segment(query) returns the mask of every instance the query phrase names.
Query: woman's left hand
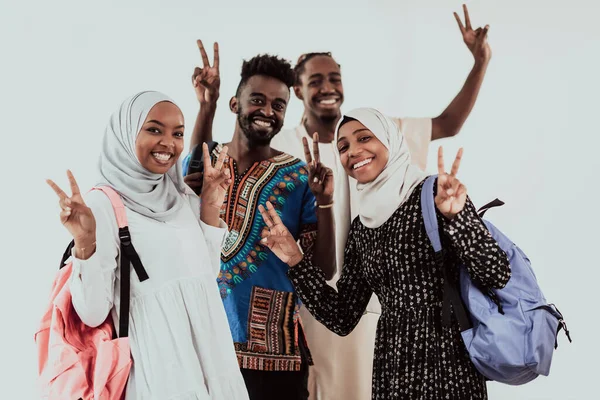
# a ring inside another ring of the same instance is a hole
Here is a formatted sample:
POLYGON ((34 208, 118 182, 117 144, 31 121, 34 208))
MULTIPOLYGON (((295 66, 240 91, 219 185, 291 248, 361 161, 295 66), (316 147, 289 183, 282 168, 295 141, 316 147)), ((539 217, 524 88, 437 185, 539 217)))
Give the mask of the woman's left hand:
POLYGON ((452 167, 450 174, 445 172, 443 153, 443 149, 441 146, 438 151, 438 167, 437 194, 435 198, 435 203, 438 210, 448 219, 453 219, 465 206, 467 195, 467 188, 460 182, 456 176, 458 172, 463 153, 462 147, 458 152, 452 167))

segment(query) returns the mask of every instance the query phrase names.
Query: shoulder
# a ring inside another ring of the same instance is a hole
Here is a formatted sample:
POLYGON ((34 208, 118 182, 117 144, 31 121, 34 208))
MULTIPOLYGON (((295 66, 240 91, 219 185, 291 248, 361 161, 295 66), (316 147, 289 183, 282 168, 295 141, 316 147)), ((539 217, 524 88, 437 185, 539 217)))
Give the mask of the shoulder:
POLYGON ((302 138, 302 134, 298 127, 293 129, 282 129, 271 141, 271 148, 299 157, 303 155, 302 138))
POLYGON ((277 156, 272 159, 273 164, 284 167, 296 170, 303 170, 307 171, 307 166, 306 162, 295 156, 286 152, 282 152, 277 156))
POLYGON ((113 205, 107 195, 100 190, 92 190, 84 196, 85 205, 90 208, 95 218, 98 225, 105 225, 114 227, 115 231, 117 230, 117 220, 113 205))
POLYGON ((403 117, 403 118, 387 116, 399 127, 399 129, 404 132, 405 131, 411 132, 416 131, 426 131, 431 129, 432 125, 432 119, 430 118, 403 117))
POLYGON ((84 200, 87 206, 92 209, 93 212, 104 212, 108 210, 112 212, 113 208, 112 204, 109 198, 105 193, 100 190, 92 190, 84 195, 84 200))

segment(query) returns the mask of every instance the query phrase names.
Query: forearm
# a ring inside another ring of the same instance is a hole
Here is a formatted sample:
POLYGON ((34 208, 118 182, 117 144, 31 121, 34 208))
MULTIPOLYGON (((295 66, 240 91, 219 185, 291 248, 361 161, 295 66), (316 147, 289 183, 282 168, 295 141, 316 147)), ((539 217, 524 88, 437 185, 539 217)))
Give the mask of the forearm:
POLYGON ((341 336, 350 334, 360 320, 365 310, 372 293, 359 271, 353 265, 343 270, 341 279, 337 283, 337 290, 328 285, 321 269, 311 263, 310 254, 305 258, 299 264, 289 268, 288 275, 295 289, 303 304, 318 321, 333 332, 341 336))
POLYGON ((200 217, 201 221, 206 224, 213 227, 220 227, 220 209, 218 208, 202 204, 201 206, 200 217))
POLYGON ((190 150, 199 145, 206 142, 212 141, 212 133, 213 123, 217 107, 216 103, 203 103, 200 107, 196 120, 193 131, 190 143, 190 150))
POLYGON ((443 217, 437 217, 441 220, 444 234, 459 258, 466 267, 472 279, 487 288, 504 288, 511 276, 510 264, 506 254, 492 236, 478 215, 472 202, 468 199, 464 209, 450 220, 443 217))
MULTIPOLYGON (((323 208, 317 207, 317 235, 314 246, 313 259, 313 264, 317 266, 322 270, 325 277, 328 280, 332 279, 336 270, 336 264, 335 229, 335 225, 332 208, 323 208)), ((332 204, 330 202, 325 204, 332 204)))
POLYGON ((444 111, 437 117, 433 119, 432 140, 454 136, 459 132, 472 110, 476 101, 487 70, 488 61, 476 61, 461 90, 444 111))

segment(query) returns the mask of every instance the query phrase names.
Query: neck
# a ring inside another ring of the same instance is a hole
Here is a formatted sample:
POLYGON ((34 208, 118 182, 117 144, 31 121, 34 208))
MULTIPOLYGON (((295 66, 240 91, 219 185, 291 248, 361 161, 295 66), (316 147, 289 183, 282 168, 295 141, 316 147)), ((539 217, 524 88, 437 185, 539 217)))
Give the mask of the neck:
POLYGON ((269 159, 277 155, 277 152, 270 147, 270 144, 262 145, 256 145, 249 142, 248 139, 239 126, 236 123, 236 128, 232 140, 228 145, 228 155, 239 163, 250 164, 269 159))
POLYGON ((329 143, 333 142, 335 135, 335 128, 341 116, 339 116, 330 120, 324 120, 315 115, 311 113, 307 113, 305 121, 303 122, 304 126, 308 133, 311 137, 315 132, 319 132, 319 143, 329 143))

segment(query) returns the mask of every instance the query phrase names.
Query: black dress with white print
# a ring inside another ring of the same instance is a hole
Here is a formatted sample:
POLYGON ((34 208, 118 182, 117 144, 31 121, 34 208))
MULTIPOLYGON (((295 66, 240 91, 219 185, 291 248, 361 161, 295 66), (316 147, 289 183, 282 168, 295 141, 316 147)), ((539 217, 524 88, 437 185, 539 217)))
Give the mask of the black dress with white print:
MULTIPOLYGON (((312 257, 307 254, 299 265, 290 268, 289 275, 301 299, 312 315, 329 329, 340 335, 347 335, 354 329, 364 312, 373 292, 377 295, 382 306, 382 314, 378 323, 373 369, 372 398, 378 400, 405 399, 413 400, 424 399, 487 399, 485 378, 479 374, 471 362, 461 337, 458 324, 453 315, 450 326, 442 325, 442 309, 444 274, 442 269, 436 265, 432 248, 425 230, 420 203, 421 183, 403 205, 379 228, 370 229, 361 224, 358 218, 353 222, 345 250, 345 263, 341 277, 337 284, 337 290, 327 285, 320 268, 312 264, 312 257)), ((485 288, 500 288, 505 286, 510 277, 510 265, 506 255, 491 236, 478 215, 472 202, 468 198, 464 209, 450 221, 437 212, 443 244, 446 251, 444 268, 449 268, 446 275, 456 282, 458 278, 458 264, 464 264, 473 280, 485 288)))

